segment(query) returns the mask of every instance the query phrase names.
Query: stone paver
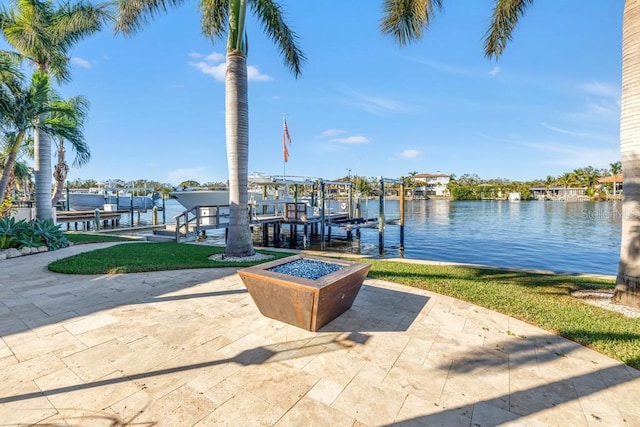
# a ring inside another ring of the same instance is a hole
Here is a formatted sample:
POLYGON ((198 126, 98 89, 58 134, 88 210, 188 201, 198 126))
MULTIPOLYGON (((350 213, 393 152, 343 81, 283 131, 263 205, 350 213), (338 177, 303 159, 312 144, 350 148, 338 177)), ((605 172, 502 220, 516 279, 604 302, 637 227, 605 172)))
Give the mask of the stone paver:
POLYGON ((3 260, 0 264, 0 424, 12 426, 38 424, 48 425, 265 426, 471 426, 518 425, 627 426, 640 425, 640 372, 593 351, 515 319, 452 298, 369 278, 350 310, 315 334, 261 316, 233 269, 174 271, 124 275, 70 276, 47 272, 46 265, 53 260, 106 245, 73 246, 62 250, 3 260))

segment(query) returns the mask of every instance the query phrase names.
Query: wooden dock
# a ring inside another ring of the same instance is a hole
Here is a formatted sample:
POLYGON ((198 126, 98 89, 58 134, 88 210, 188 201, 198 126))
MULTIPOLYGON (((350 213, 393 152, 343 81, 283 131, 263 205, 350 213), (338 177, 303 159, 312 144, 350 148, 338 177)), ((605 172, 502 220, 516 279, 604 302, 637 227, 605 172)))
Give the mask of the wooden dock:
POLYGON ((119 226, 122 214, 129 211, 110 211, 100 210, 96 215, 96 211, 86 210, 88 211, 56 211, 56 222, 60 224, 65 224, 68 232, 71 228, 71 224, 74 223, 74 230, 90 231, 92 229, 99 228, 100 224, 104 227, 117 227, 119 226), (98 219, 99 223, 96 228, 96 219, 98 219))

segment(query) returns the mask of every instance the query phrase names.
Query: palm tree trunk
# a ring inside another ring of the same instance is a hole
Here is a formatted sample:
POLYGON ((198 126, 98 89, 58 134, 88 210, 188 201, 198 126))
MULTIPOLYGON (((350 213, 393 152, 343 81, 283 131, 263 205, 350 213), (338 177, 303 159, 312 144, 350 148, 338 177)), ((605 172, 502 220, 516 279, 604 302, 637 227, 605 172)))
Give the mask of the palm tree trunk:
MULTIPOLYGON (((36 129, 34 133, 34 152, 35 166, 34 170, 35 186, 36 218, 42 220, 52 220, 52 205, 51 201, 52 187, 51 149, 51 143, 49 135, 36 129)), ((43 121, 46 116, 42 115, 38 120, 43 121)))
POLYGON ((62 199, 64 190, 64 184, 68 175, 69 167, 66 162, 65 155, 64 140, 60 138, 58 146, 58 152, 57 156, 58 160, 56 165, 54 169, 53 176, 55 180, 54 184, 54 188, 52 200, 52 206, 57 206, 58 201, 62 199))
POLYGON ((0 179, 0 203, 5 199, 10 180, 17 155, 12 150, 6 158, 2 175, 0 179))
POLYGON ((248 157, 249 149, 248 126, 248 91, 246 57, 240 51, 232 51, 227 54, 225 110, 226 138, 230 196, 230 211, 226 255, 237 257, 250 256, 254 254, 254 250, 249 225, 248 202, 248 157))
POLYGON ((5 199, 7 190, 9 187, 10 178, 13 174, 13 170, 17 155, 23 141, 25 133, 24 131, 19 131, 15 136, 4 164, 3 169, 2 176, 0 179, 0 203, 5 199))
POLYGON ((626 0, 624 9, 623 26, 623 42, 621 115, 620 137, 621 141, 621 159, 625 176, 623 183, 622 226, 620 259, 615 292, 613 300, 619 303, 640 308, 640 121, 636 118, 640 107, 640 33, 640 0, 626 0))

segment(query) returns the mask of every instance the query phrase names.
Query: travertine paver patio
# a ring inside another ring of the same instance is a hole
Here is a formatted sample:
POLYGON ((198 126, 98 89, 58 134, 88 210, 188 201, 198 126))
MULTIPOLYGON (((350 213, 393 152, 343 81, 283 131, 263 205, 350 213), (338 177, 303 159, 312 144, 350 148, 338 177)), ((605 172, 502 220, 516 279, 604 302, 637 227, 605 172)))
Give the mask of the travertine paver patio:
POLYGON ((49 273, 45 267, 51 260, 104 245, 90 245, 0 261, 0 425, 72 425, 76 426, 149 425, 167 426, 252 425, 298 426, 303 425, 351 426, 409 425, 484 426, 505 425, 640 426, 640 372, 593 351, 515 319, 447 297, 381 281, 367 279, 352 309, 315 334, 261 316, 233 269, 173 271, 126 275, 72 276, 49 273))

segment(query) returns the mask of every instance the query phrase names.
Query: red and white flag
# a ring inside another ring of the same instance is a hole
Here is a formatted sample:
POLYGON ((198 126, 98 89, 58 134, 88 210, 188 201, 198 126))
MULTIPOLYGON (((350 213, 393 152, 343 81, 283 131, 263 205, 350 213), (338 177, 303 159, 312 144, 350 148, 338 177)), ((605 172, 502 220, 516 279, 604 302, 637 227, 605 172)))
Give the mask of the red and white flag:
POLYGON ((291 137, 290 137, 286 121, 286 117, 284 120, 283 118, 283 151, 284 163, 288 162, 289 156, 289 152, 287 146, 287 142, 290 146, 292 144, 291 137))

